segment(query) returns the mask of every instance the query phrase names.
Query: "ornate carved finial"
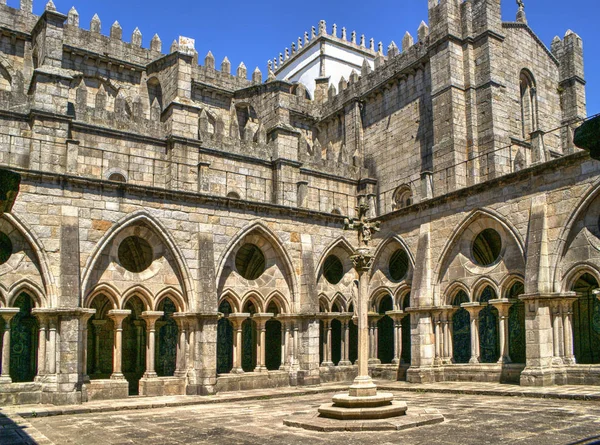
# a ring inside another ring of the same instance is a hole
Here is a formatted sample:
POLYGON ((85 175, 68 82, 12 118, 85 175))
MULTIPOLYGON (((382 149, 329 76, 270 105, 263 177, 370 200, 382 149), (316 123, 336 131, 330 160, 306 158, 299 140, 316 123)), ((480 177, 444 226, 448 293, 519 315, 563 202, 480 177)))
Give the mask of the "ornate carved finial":
POLYGON ((380 231, 380 222, 375 222, 373 223, 368 221, 367 216, 369 212, 369 206, 364 198, 365 197, 360 197, 358 206, 356 208, 358 218, 346 219, 344 220, 345 230, 353 230, 357 231, 359 245, 362 247, 368 248, 373 234, 380 231))
POLYGON ((519 8, 517 14, 517 18, 516 18, 518 23, 522 23, 527 24, 527 20, 526 18, 524 1, 522 0, 517 0, 517 4, 519 8))

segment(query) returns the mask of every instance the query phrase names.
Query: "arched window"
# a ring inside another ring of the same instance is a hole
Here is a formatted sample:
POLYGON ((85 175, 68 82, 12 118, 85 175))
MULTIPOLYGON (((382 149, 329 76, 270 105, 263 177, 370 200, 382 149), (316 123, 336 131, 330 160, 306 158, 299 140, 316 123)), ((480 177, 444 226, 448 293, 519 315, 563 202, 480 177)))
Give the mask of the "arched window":
POLYGON ((535 81, 531 72, 525 69, 521 71, 520 78, 520 99, 521 111, 522 133, 523 139, 528 139, 531 133, 537 130, 537 98, 535 81))
POLYGON ((493 306, 488 304, 490 300, 493 300, 497 298, 496 294, 492 287, 488 286, 483 291, 480 298, 480 303, 486 306, 481 311, 479 317, 479 332, 480 354, 480 359, 482 363, 496 363, 500 356, 498 325, 498 310, 493 306))
POLYGON ((160 303, 159 310, 165 314, 156 322, 158 344, 156 345, 155 364, 155 369, 159 377, 171 376, 175 375, 177 356, 177 344, 179 336, 179 330, 173 315, 177 310, 175 305, 171 299, 167 298, 160 303))
MULTIPOLYGON (((409 315, 402 320, 402 347, 401 362, 405 364, 411 364, 411 316, 409 315)), ((406 311, 410 306, 410 300, 411 294, 407 293, 404 297, 402 306, 402 310, 406 311)))
POLYGON ((525 363, 526 359, 526 347, 525 324, 525 303, 517 298, 524 293, 524 285, 520 282, 515 282, 509 290, 507 298, 514 302, 509 309, 509 353, 511 361, 515 363, 525 363))
MULTIPOLYGON (((266 340, 265 363, 268 370, 275 370, 279 369, 282 363, 282 352, 281 348, 282 340, 282 327, 280 321, 273 319, 267 321, 265 326, 266 332, 266 340)), ((267 309, 267 313, 271 313, 276 315, 280 313, 279 308, 275 302, 271 302, 267 309)))
POLYGON ((398 210, 409 206, 413 204, 413 195, 412 190, 409 185, 404 185, 397 188, 393 195, 392 202, 392 210, 398 210))
POLYGON ((384 364, 390 364, 394 358, 394 321, 387 315, 385 313, 394 309, 393 298, 389 295, 381 299, 378 309, 378 313, 384 316, 377 321, 378 334, 377 339, 378 343, 377 347, 378 359, 384 364))
POLYGON ((150 106, 152 107, 155 102, 159 107, 160 111, 162 111, 163 104, 162 89, 161 85, 159 81, 156 77, 153 77, 147 81, 147 86, 150 106))
POLYGON ((236 192, 232 191, 227 194, 227 198, 231 199, 235 199, 239 200, 240 199, 240 195, 236 192))
POLYGON ((573 290, 577 293, 578 298, 573 305, 573 322, 574 352, 577 364, 600 364, 600 302, 593 291, 598 289, 599 285, 595 278, 590 274, 586 273, 579 278, 573 286, 573 290))
POLYGON ((109 181, 119 182, 121 183, 125 183, 127 182, 125 177, 123 174, 119 173, 112 173, 108 178, 109 181))
POLYGON ((233 328, 227 317, 227 316, 233 312, 231 305, 228 300, 224 300, 219 306, 219 312, 225 316, 217 322, 217 373, 221 374, 230 372, 233 366, 233 328))
POLYGON ((19 308, 19 312, 11 319, 10 342, 10 359, 9 372, 13 382, 33 382, 37 372, 38 325, 37 320, 32 314, 32 310, 34 306, 33 300, 27 293, 23 293, 15 299, 14 307, 19 308))
POLYGON ((452 305, 457 308, 458 308, 452 317, 452 325, 453 355, 454 363, 468 363, 471 357, 471 339, 470 316, 466 309, 461 307, 461 303, 468 303, 469 299, 466 293, 461 290, 456 295, 453 300, 452 305))

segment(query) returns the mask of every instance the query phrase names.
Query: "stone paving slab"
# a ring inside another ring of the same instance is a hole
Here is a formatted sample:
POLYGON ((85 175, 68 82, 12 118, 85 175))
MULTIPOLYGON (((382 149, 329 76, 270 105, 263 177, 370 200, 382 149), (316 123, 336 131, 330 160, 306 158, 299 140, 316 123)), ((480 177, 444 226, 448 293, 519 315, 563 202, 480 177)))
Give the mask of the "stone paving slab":
POLYGON ((313 415, 318 406, 330 400, 331 394, 316 394, 285 398, 250 400, 154 409, 58 416, 28 419, 32 426, 57 445, 117 445, 132 444, 155 445, 185 444, 236 445, 322 445, 392 445, 479 445, 505 443, 516 445, 542 445, 591 444, 600 439, 600 406, 599 402, 531 398, 409 392, 394 391, 396 398, 405 401, 410 409, 437 410, 445 416, 446 422, 403 430, 368 432, 361 431, 319 432, 284 426, 284 419, 305 414, 313 415))

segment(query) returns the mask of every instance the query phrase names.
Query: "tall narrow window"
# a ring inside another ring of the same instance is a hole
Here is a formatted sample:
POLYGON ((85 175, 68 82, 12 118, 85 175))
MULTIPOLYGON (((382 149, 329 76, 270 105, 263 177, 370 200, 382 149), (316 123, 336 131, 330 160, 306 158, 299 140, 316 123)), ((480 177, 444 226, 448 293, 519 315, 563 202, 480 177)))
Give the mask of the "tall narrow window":
POLYGON ((535 81, 532 74, 527 70, 522 70, 520 76, 520 92, 522 135, 523 139, 529 139, 531 133, 537 130, 537 99, 535 81))

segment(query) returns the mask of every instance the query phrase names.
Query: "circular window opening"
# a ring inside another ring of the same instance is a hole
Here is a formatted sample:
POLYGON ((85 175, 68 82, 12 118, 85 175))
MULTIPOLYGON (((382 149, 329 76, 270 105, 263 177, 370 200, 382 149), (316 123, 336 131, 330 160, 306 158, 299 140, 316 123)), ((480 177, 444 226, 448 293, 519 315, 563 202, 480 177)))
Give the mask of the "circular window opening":
POLYGON ((132 236, 123 240, 119 246, 118 251, 118 256, 120 264, 127 270, 134 273, 139 273, 144 271, 149 268, 153 261, 153 250, 149 243, 145 240, 136 236, 132 236))
POLYGON ((11 241, 9 237, 4 233, 0 232, 0 265, 1 265, 7 262, 11 256, 13 252, 13 246, 11 241))
POLYGON ((389 264, 389 269, 390 275, 393 280, 399 281, 403 280, 406 276, 408 272, 409 264, 409 259, 407 254, 403 249, 398 250, 391 256, 389 264))
POLYGON ((496 262, 500 256, 502 245, 501 237, 498 232, 492 229, 484 229, 475 239, 473 246, 473 256, 476 263, 481 266, 489 266, 496 262))
POLYGON ((246 244, 240 248, 236 256, 235 263, 238 273, 247 280, 256 280, 265 272, 265 258, 260 248, 253 244, 246 244))
POLYGON ((342 262, 336 255, 331 255, 326 258, 324 266, 324 275, 328 282, 334 285, 339 283, 343 277, 344 274, 342 262))

